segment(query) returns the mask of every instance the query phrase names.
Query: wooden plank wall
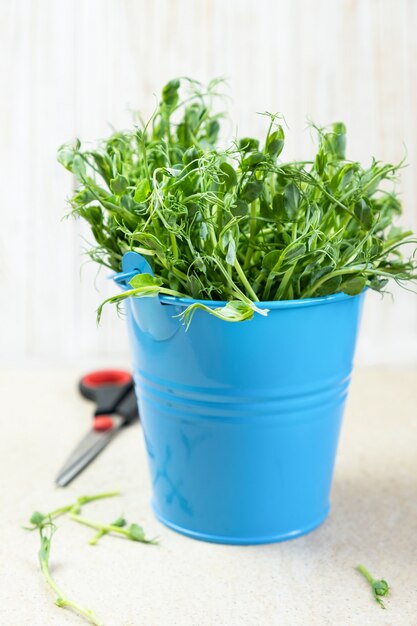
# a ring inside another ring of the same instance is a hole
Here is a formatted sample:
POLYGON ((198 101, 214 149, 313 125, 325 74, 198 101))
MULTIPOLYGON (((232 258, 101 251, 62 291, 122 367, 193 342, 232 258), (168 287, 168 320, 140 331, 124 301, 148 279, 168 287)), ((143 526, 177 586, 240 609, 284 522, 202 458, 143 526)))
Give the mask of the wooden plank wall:
MULTIPOLYGON (((75 361, 84 357, 107 358, 126 355, 128 349, 124 323, 109 309, 99 330, 95 324, 95 309, 104 296, 113 290, 111 283, 90 264, 82 264, 81 252, 89 235, 81 223, 62 219, 73 181, 56 162, 56 147, 76 136, 93 140, 108 132, 110 123, 117 127, 129 124, 132 110, 139 109, 146 115, 152 111, 156 93, 169 78, 186 74, 204 81, 216 76, 229 76, 229 90, 234 99, 230 107, 240 133, 262 132, 266 122, 256 111, 283 111, 289 124, 287 156, 301 158, 312 153, 312 141, 306 126, 307 115, 322 124, 341 119, 348 124, 350 157, 367 160, 372 156, 395 162, 406 153, 409 166, 403 173, 400 188, 404 202, 404 223, 417 228, 417 2, 411 0, 139 0, 0 0, 0 148, 1 178, 0 277, 1 353, 3 362, 75 361)), ((417 297, 394 288, 395 300, 368 295, 357 359, 363 363, 417 363, 417 297)))

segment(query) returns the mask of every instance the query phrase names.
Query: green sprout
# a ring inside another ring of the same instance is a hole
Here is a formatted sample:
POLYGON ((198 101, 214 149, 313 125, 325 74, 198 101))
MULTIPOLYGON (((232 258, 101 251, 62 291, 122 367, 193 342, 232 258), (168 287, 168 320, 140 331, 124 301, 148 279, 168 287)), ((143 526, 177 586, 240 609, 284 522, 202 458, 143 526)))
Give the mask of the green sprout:
POLYGON ((76 142, 59 148, 58 160, 75 177, 77 187, 70 200, 71 213, 88 221, 95 242, 88 252, 91 259, 117 272, 122 271, 122 256, 131 249, 144 256, 153 272, 132 276, 127 289, 104 301, 117 304, 129 297, 184 297, 196 300, 220 302, 218 307, 195 302, 183 311, 181 318, 187 327, 198 310, 229 322, 249 321, 255 314, 267 315, 267 308, 257 306, 258 302, 312 298, 338 293, 355 296, 367 288, 383 293, 391 280, 403 286, 417 278, 417 264, 413 250, 417 241, 413 233, 395 224, 403 209, 396 185, 403 163, 383 163, 375 159, 365 165, 349 159, 346 153, 346 126, 339 121, 326 127, 311 126, 316 137, 316 155, 312 160, 288 161, 282 158, 285 140, 281 114, 265 113, 267 125, 264 138, 238 137, 224 146, 219 140, 223 101, 218 79, 210 82, 207 87, 192 79, 173 79, 163 88, 159 104, 147 123, 129 130, 116 132, 96 144, 76 142))
POLYGON ((93 611, 82 606, 68 598, 52 577, 49 564, 52 538, 56 530, 55 520, 62 515, 68 515, 69 519, 97 530, 96 535, 90 540, 89 545, 95 545, 101 537, 107 534, 119 534, 132 541, 155 545, 159 542, 155 539, 147 539, 144 530, 139 524, 133 523, 128 526, 125 517, 119 517, 111 524, 103 524, 82 517, 80 513, 83 506, 94 501, 117 496, 119 492, 114 491, 88 496, 81 496, 72 503, 53 510, 46 514, 36 511, 30 517, 30 526, 24 529, 29 531, 38 530, 40 535, 41 546, 38 554, 41 571, 46 582, 53 590, 57 596, 55 603, 58 607, 71 609, 83 617, 90 623, 96 626, 102 626, 103 623, 93 611))
POLYGON ((32 526, 23 528, 26 530, 33 531, 42 528, 42 526, 47 525, 57 518, 70 512, 79 512, 82 506, 89 503, 99 500, 119 496, 121 492, 115 491, 88 496, 81 496, 74 502, 68 505, 55 509, 48 513, 44 514, 36 510, 31 516, 29 520, 32 526))
MULTIPOLYGON (((149 539, 146 538, 143 528, 139 525, 135 523, 131 524, 125 529, 126 522, 123 518, 119 518, 118 524, 103 524, 83 517, 76 513, 70 512, 69 516, 71 520, 91 528, 96 529, 101 537, 105 534, 112 533, 122 536, 130 540, 148 544, 157 545, 158 541, 157 538, 149 539), (122 520, 124 523, 120 523, 122 520)), ((97 534, 90 543, 90 545, 94 545, 97 540, 97 534)))
POLYGON ((359 564, 356 569, 363 575, 370 585, 375 601, 380 605, 382 609, 386 608, 383 602, 382 598, 388 596, 389 590, 389 585, 385 580, 381 579, 374 579, 367 569, 363 565, 359 564))
POLYGON ((59 608, 69 608, 86 618, 86 620, 96 626, 101 626, 104 624, 97 615, 91 610, 82 606, 74 601, 69 599, 53 579, 50 571, 49 562, 51 544, 51 540, 56 528, 52 522, 44 520, 39 528, 41 542, 41 546, 38 554, 41 571, 46 582, 53 590, 57 596, 55 603, 59 608))
MULTIPOLYGON (((110 532, 111 531, 104 529, 100 529, 96 534, 89 542, 89 545, 95 545, 98 543, 99 539, 110 532)), ((121 517, 119 517, 109 526, 116 527, 114 526, 119 527, 121 528, 127 525, 127 522, 125 518, 121 517)))

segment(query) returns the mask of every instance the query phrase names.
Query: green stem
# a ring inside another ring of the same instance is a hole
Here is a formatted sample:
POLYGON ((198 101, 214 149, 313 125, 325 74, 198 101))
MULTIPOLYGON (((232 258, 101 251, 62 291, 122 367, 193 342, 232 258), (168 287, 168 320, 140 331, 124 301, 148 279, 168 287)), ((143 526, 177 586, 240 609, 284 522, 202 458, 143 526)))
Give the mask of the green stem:
POLYGON ((292 239, 293 241, 297 240, 297 228, 298 230, 297 222, 294 222, 292 228, 292 239))
POLYGON ((317 281, 314 285, 304 292, 301 296, 301 298, 307 298, 313 295, 316 290, 323 284, 328 280, 336 276, 354 273, 357 273, 366 269, 362 267, 363 268, 358 268, 344 269, 336 270, 327 274, 322 278, 317 281))
MULTIPOLYGON (((217 244, 217 239, 213 222, 215 216, 211 216, 211 215, 211 213, 207 220, 207 224, 213 249, 213 250, 216 248, 217 244)), ((216 215, 217 208, 217 204, 213 206, 214 211, 214 215, 216 215)))
POLYGON ((317 185, 320 190, 325 196, 344 210, 352 217, 356 219, 357 219, 354 213, 344 204, 336 198, 325 189, 325 187, 318 183, 317 184, 317 185))
MULTIPOLYGON (((93 545, 92 546, 96 545, 100 538, 108 534, 108 530, 101 529, 101 530, 97 532, 95 536, 89 541, 89 545, 93 545)), ((111 526, 122 527, 126 526, 127 523, 125 519, 121 517, 118 517, 115 521, 111 523, 111 526)))
POLYGON ((146 178, 150 181, 151 181, 151 177, 148 164, 147 158, 146 147, 144 139, 144 133, 142 133, 141 139, 139 143, 140 143, 142 150, 143 161, 145 172, 146 178))
MULTIPOLYGON (((385 271, 378 269, 373 270, 365 267, 358 267, 360 268, 355 268, 335 270, 335 271, 325 275, 322 279, 319 280, 299 297, 306 298, 310 296, 325 282, 331 278, 335 276, 354 273, 363 272, 367 275, 383 276, 389 279, 395 277, 395 274, 385 271)), ((410 278, 417 278, 417 276, 413 276, 410 278)))
POLYGON ((234 264, 234 266, 240 279, 242 283, 245 287, 247 291, 251 298, 255 301, 259 301, 259 300, 256 294, 250 284, 239 262, 236 257, 234 264))
POLYGON ((179 278, 186 281, 188 280, 188 278, 187 274, 186 274, 177 268, 175 267, 170 267, 171 271, 179 278))
POLYGON ((97 615, 93 611, 82 606, 66 598, 65 597, 63 592, 53 579, 50 573, 48 563, 40 555, 40 563, 41 571, 46 582, 56 594, 57 598, 55 602, 57 606, 63 608, 67 607, 72 609, 83 616, 96 626, 103 626, 103 623, 97 615))
POLYGON ((171 231, 170 233, 170 237, 172 249, 173 254, 176 259, 178 258, 178 249, 176 240, 175 236, 171 231))
POLYGON ((62 598, 58 598, 55 603, 60 607, 64 608, 67 607, 72 609, 85 617, 95 626, 103 626, 103 622, 100 619, 95 613, 95 612, 89 609, 83 607, 75 603, 70 600, 62 598))
POLYGON ((89 545, 93 546, 96 545, 100 538, 109 533, 105 530, 101 530, 89 541, 89 545))
POLYGON ((369 572, 363 565, 359 564, 356 569, 361 573, 370 584, 372 586, 374 579, 372 576, 369 572))
POLYGON ((222 225, 223 213, 221 209, 217 203, 216 206, 216 210, 215 217, 216 221, 217 229, 219 232, 222 230, 222 225))
POLYGON ((272 285, 275 278, 275 275, 271 272, 268 276, 265 285, 262 298, 263 301, 268 301, 272 285))
POLYGON ((244 262, 244 267, 245 271, 249 267, 253 251, 252 242, 255 236, 256 232, 257 201, 253 201, 251 205, 250 212, 250 229, 249 240, 247 244, 247 250, 244 262))
MULTIPOLYGON (((104 531, 104 533, 113 533, 120 534, 128 539, 132 539, 128 529, 110 524, 102 524, 81 516, 76 513, 70 512, 69 515, 70 519, 78 523, 97 530, 98 531, 104 531)), ((141 543, 154 544, 157 542, 151 539, 144 539, 140 541, 141 543)))
POLYGON ((74 521, 81 524, 99 531, 109 532, 107 533, 114 532, 128 537, 128 532, 123 528, 114 526, 110 524, 102 524, 81 516, 76 513, 70 513, 69 517, 74 521))
POLYGON ((52 520, 62 515, 75 509, 79 510, 82 505, 98 500, 119 496, 121 492, 115 491, 113 492, 107 492, 91 496, 82 496, 77 499, 74 503, 56 509, 44 516, 48 518, 52 520))
POLYGON ((273 299, 278 300, 283 299, 284 294, 288 284, 295 269, 296 269, 296 265, 292 265, 287 271, 284 275, 280 284, 277 290, 273 299))

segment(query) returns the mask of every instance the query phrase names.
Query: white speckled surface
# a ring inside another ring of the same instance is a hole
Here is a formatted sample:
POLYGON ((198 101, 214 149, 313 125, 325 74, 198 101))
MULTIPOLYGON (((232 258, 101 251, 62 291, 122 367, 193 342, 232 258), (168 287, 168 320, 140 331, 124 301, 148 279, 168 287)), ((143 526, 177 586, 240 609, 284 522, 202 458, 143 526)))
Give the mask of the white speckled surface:
POLYGON ((149 535, 160 535, 160 547, 145 546, 107 537, 95 548, 86 545, 92 531, 65 521, 54 539, 51 563, 56 580, 68 594, 98 612, 106 626, 369 626, 417 626, 417 370, 368 369, 355 372, 343 428, 332 497, 332 511, 327 521, 314 533, 286 543, 248 547, 234 547, 197 542, 170 531, 157 522, 150 511, 148 479, 144 446, 137 426, 125 430, 79 478, 66 490, 56 490, 51 479, 88 424, 91 406, 76 394, 75 385, 80 371, 72 369, 40 369, 0 372, 2 407, 1 467, 0 626, 61 626, 82 624, 80 617, 53 606, 54 597, 41 578, 37 563, 38 538, 19 529, 34 509, 49 510, 81 495, 120 487, 124 497, 89 505, 88 516, 108 521, 122 513, 143 524, 149 535), (372 599, 364 580, 352 569, 361 560, 375 575, 386 577, 392 588, 386 611, 382 611, 372 599))

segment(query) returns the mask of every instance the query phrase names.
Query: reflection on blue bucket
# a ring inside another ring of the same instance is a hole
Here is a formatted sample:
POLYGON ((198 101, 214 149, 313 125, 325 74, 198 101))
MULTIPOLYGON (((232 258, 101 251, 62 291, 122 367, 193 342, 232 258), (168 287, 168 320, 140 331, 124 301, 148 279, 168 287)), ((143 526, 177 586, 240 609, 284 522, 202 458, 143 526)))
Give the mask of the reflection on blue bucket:
MULTIPOLYGON (((336 295, 305 300, 268 302, 258 305, 270 309, 267 318, 256 314, 251 321, 229 323, 197 310, 187 332, 176 316, 194 300, 167 297, 129 298, 126 306, 134 366, 134 374, 153 487, 153 508, 158 518, 173 529, 195 538, 224 543, 249 544, 273 542, 292 538, 310 531, 324 520, 329 510, 329 494, 342 416, 349 383, 363 296, 336 295)), ((120 285, 133 270, 150 271, 138 264, 139 255, 128 252, 123 261, 124 274, 115 277, 120 285)))

